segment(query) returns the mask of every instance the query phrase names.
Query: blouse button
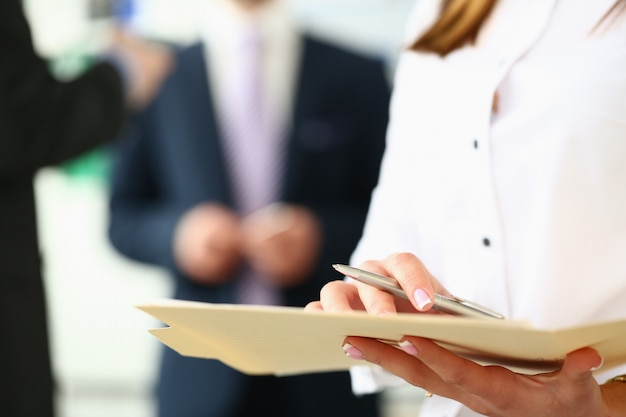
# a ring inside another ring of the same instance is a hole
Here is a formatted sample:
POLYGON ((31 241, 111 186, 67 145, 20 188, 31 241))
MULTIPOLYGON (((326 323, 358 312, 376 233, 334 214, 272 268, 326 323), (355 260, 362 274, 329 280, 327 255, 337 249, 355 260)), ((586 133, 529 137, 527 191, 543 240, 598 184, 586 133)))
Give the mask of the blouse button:
POLYGON ((491 242, 490 241, 488 238, 483 238, 482 242, 485 247, 489 247, 491 242))

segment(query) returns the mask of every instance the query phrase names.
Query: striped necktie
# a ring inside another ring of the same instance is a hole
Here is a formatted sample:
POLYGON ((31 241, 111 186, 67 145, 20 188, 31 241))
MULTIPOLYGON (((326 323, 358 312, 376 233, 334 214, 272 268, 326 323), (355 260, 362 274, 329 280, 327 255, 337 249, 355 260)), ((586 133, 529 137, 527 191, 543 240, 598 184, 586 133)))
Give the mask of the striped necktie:
MULTIPOLYGON (((283 156, 282 143, 279 132, 271 122, 263 96, 262 44, 258 31, 251 29, 244 34, 235 55, 236 59, 230 77, 229 88, 222 115, 223 143, 235 202, 241 215, 247 215, 276 201, 278 196, 283 156)), ((249 304, 279 304, 277 291, 246 268, 243 274, 238 290, 238 302, 249 304)))

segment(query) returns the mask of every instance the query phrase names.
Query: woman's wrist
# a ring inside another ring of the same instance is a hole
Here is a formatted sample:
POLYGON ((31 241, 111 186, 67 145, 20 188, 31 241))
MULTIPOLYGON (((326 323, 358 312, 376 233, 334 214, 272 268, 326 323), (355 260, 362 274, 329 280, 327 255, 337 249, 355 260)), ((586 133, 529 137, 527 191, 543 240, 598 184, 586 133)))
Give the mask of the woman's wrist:
POLYGON ((605 406, 606 414, 609 417, 626 417, 626 375, 621 375, 610 379, 600 386, 602 392, 603 402, 605 406))

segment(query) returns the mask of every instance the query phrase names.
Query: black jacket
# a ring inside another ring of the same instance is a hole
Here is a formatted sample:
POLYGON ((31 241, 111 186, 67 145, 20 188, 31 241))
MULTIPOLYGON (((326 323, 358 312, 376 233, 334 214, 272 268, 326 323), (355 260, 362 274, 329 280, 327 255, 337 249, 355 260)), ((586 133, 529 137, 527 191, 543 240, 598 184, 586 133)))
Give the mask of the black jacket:
POLYGON ((52 398, 52 379, 49 360, 45 297, 40 269, 41 261, 37 233, 33 178, 39 168, 56 164, 68 158, 73 157, 115 136, 124 118, 125 110, 121 79, 115 68, 107 64, 98 64, 73 82, 59 82, 49 74, 46 63, 34 50, 29 27, 19 0, 1 0, 0 5, 0 315, 3 323, 0 347, 0 377, 3 387, 0 391, 0 414, 13 417, 47 417, 53 415, 52 398))

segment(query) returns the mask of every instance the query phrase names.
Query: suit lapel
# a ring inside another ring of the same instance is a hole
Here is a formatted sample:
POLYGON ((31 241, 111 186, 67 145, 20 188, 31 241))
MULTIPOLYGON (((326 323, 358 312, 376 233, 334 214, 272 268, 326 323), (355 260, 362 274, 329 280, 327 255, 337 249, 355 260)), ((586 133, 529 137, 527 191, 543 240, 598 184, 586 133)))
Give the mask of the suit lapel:
POLYGON ((291 127, 288 133, 287 148, 287 156, 283 188, 283 195, 287 199, 296 192, 301 180, 301 174, 299 169, 305 151, 299 138, 300 137, 298 129, 314 114, 319 101, 318 96, 322 89, 320 87, 323 82, 315 66, 317 52, 314 44, 312 40, 306 36, 303 36, 302 44, 303 48, 299 65, 292 117, 291 127))

